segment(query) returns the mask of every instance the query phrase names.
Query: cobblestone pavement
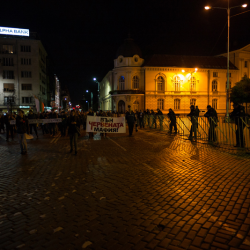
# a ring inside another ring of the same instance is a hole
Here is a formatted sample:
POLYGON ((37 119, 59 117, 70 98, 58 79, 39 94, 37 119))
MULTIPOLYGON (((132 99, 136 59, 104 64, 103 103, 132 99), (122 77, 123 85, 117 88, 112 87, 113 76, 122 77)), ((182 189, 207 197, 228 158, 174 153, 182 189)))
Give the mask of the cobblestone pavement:
POLYGON ((78 155, 70 154, 69 137, 58 137, 54 138, 40 135, 38 140, 28 140, 28 155, 21 155, 17 141, 7 143, 1 134, 0 144, 0 249, 107 249, 111 250, 128 249, 153 249, 157 250, 170 249, 174 250, 183 249, 250 249, 250 156, 241 151, 214 148, 205 144, 195 143, 154 131, 142 130, 130 137, 124 134, 114 135, 98 140, 86 139, 82 136, 78 141, 78 155))

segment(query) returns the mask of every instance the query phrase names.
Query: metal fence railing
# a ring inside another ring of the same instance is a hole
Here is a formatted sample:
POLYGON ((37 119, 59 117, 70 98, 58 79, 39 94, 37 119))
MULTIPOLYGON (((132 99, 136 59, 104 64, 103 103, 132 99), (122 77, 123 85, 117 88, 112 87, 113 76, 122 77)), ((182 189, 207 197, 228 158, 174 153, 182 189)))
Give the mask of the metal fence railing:
MULTIPOLYGON (((232 146, 236 146, 243 147, 250 150, 250 120, 248 116, 242 117, 237 117, 233 119, 227 119, 224 117, 219 117, 216 120, 212 118, 201 117, 194 117, 192 125, 190 117, 184 116, 176 116, 176 120, 177 130, 179 135, 189 137, 192 133, 192 137, 198 140, 207 141, 211 143, 214 143, 232 146)), ((143 122, 145 128, 149 128, 156 129, 161 131, 170 132, 170 124, 171 122, 167 115, 145 115, 143 122)))

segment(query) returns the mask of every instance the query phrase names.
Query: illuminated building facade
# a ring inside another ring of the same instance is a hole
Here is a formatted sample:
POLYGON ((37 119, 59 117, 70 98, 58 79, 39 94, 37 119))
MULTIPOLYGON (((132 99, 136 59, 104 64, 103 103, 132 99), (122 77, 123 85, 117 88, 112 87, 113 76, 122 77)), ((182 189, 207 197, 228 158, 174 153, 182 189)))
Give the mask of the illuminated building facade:
MULTIPOLYGON (((31 108, 35 110, 37 106, 35 102, 35 99, 45 104, 47 103, 47 85, 46 64, 47 54, 40 40, 36 39, 35 34, 29 34, 26 29, 22 34, 22 29, 15 29, 12 35, 1 32, 5 29, 0 29, 0 83, 0 109, 3 113, 9 110, 16 111, 18 108, 27 109, 31 108), (23 36, 18 36, 19 32, 23 36)), ((5 30, 10 31, 6 28, 5 30)))
MULTIPOLYGON (((100 105, 102 110, 114 110, 122 112, 128 109, 129 104, 133 110, 143 110, 147 109, 156 111, 158 108, 166 114, 171 107, 177 114, 183 114, 188 113, 190 109, 190 105, 198 106, 200 110, 206 110, 207 105, 210 105, 216 109, 218 113, 223 114, 226 112, 226 94, 227 72, 227 59, 225 55, 217 56, 181 56, 165 55, 161 54, 153 55, 145 60, 142 57, 140 49, 135 45, 133 39, 126 39, 123 45, 118 49, 114 63, 114 69, 107 74, 100 83, 100 105)), ((231 88, 245 75, 249 76, 250 45, 236 52, 231 52, 230 73, 230 86, 231 88), (235 61, 231 60, 235 55, 235 61)))

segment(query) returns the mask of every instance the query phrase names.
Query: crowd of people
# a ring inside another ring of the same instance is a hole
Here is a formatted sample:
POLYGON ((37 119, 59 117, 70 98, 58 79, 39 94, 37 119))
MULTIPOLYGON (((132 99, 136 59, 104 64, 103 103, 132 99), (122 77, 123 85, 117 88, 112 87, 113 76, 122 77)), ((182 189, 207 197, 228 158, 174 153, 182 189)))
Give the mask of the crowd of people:
MULTIPOLYGON (((130 105, 124 114, 123 112, 108 111, 106 112, 101 110, 94 113, 91 109, 87 112, 73 110, 69 112, 62 111, 57 113, 53 108, 51 112, 42 112, 36 114, 31 110, 26 114, 21 110, 4 114, 0 113, 0 133, 6 133, 6 141, 14 140, 16 134, 20 143, 21 154, 27 154, 26 134, 33 134, 33 130, 36 137, 39 138, 37 130, 39 128, 44 136, 50 136, 55 137, 59 132, 62 137, 69 135, 70 139, 71 153, 75 148, 75 154, 77 154, 77 139, 80 134, 80 126, 84 131, 86 128, 86 124, 87 116, 118 117, 125 116, 127 123, 130 137, 131 136, 135 127, 137 132, 139 128, 143 129, 146 125, 152 128, 157 128, 157 120, 160 120, 160 125, 164 118, 162 111, 158 108, 156 113, 152 110, 141 110, 133 112, 130 105), (54 119, 56 118, 61 118, 61 122, 55 122, 31 123, 28 121, 39 119, 54 119), (10 122, 14 120, 17 122, 10 122)), ((246 125, 241 117, 245 117, 244 107, 235 102, 233 111, 230 115, 230 117, 235 123, 237 128, 236 133, 236 147, 244 147, 243 131, 246 125)), ((216 128, 218 120, 217 111, 209 105, 207 107, 207 111, 204 115, 208 120, 209 125, 208 140, 214 142, 217 140, 215 127, 216 128)), ((190 113, 186 115, 190 117, 191 125, 189 139, 195 141, 197 140, 198 120, 200 113, 198 106, 190 105, 190 113)), ((170 119, 169 126, 169 132, 171 135, 173 127, 175 135, 178 132, 175 112, 170 108, 166 116, 170 119)), ((93 137, 93 133, 89 133, 90 137, 93 137)), ((105 136, 105 132, 100 135, 105 136)))

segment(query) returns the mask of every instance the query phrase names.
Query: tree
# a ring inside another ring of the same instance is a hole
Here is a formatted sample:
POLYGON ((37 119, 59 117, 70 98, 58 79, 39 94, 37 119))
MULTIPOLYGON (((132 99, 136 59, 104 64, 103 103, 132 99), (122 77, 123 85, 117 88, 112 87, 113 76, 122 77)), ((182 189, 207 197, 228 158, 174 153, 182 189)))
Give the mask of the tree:
POLYGON ((245 76, 246 77, 243 77, 241 81, 237 82, 235 86, 232 89, 230 95, 230 101, 235 103, 246 104, 246 113, 247 111, 247 106, 249 102, 250 104, 250 79, 245 76))

